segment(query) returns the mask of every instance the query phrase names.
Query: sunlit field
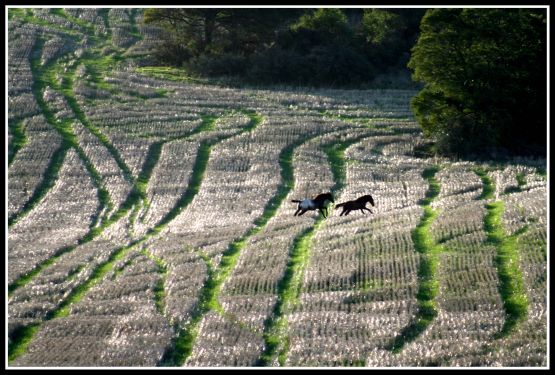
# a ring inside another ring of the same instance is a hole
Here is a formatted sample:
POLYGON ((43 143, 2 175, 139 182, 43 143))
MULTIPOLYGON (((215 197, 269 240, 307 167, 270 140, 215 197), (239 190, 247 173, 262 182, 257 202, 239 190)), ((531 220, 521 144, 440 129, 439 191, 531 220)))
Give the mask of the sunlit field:
POLYGON ((416 90, 346 90, 287 88, 231 88, 181 77, 175 69, 150 67, 148 52, 156 40, 157 29, 142 24, 142 9, 64 8, 48 9, 9 9, 8 34, 7 264, 8 360, 9 367, 112 366, 232 367, 239 366, 333 367, 502 366, 547 367, 547 351, 547 167, 545 159, 515 159, 508 163, 474 162, 422 156, 418 151, 425 141, 408 105, 416 90), (308 198, 331 191, 337 204, 370 193, 376 201, 371 213, 356 211, 344 216, 331 205, 326 219, 317 210, 293 217, 298 205, 290 200, 308 198))

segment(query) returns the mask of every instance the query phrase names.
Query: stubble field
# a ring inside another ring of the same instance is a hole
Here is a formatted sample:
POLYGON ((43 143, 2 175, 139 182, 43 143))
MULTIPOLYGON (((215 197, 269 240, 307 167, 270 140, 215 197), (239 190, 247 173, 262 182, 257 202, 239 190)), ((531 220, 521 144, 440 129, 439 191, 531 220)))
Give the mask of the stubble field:
POLYGON ((548 289, 546 160, 519 159, 503 164, 420 157, 416 151, 424 139, 409 107, 412 90, 344 90, 232 88, 179 79, 171 69, 146 67, 147 53, 156 41, 156 29, 142 24, 141 9, 52 8, 8 9, 8 169, 7 332, 9 367, 103 366, 185 366, 192 367, 277 366, 364 366, 368 367, 463 366, 547 366, 547 295, 548 289), (289 201, 308 197, 330 190, 338 203, 371 193, 376 203, 373 214, 354 212, 345 217, 332 210, 326 220, 314 210, 295 218, 296 204, 289 201))

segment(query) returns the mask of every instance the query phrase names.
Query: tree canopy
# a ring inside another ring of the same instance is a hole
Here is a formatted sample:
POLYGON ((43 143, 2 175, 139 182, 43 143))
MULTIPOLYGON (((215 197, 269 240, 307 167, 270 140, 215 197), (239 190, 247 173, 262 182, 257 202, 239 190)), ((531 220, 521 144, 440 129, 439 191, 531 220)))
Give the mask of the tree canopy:
POLYGON ((525 155, 544 154, 546 149, 546 90, 547 86, 546 25, 546 11, 541 9, 450 9, 429 9, 422 19, 420 36, 413 49, 409 64, 414 78, 423 82, 426 87, 412 100, 412 108, 426 135, 435 141, 436 150, 442 153, 457 155, 484 154, 497 155, 520 154, 525 155))
POLYGON ((261 83, 295 84, 319 86, 354 86, 373 80, 377 74, 406 69, 410 48, 416 39, 420 19, 424 13, 425 9, 360 9, 322 8, 318 9, 278 8, 253 9, 249 8, 202 8, 156 9, 145 10, 145 22, 158 24, 167 30, 156 54, 159 63, 185 67, 192 73, 204 76, 237 76, 246 81, 261 83))

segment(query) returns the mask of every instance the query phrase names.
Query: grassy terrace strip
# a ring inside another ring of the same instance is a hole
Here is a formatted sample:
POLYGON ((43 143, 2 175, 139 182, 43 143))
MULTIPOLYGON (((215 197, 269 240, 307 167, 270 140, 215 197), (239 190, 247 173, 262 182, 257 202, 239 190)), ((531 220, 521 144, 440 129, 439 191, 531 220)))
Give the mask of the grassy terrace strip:
POLYGON ((477 199, 482 199, 482 200, 495 198, 494 197, 495 187, 493 182, 491 178, 488 176, 487 171, 483 168, 473 168, 474 172, 481 178, 483 184, 482 193, 477 199))
MULTIPOLYGON (((147 232, 147 234, 151 234, 158 233, 163 227, 177 216, 192 200, 199 190, 209 158, 213 141, 205 141, 200 144, 189 182, 186 190, 173 207, 156 225, 147 232)), ((188 135, 185 137, 175 137, 171 140, 183 139, 202 132, 213 130, 217 119, 217 117, 212 115, 201 115, 202 120, 201 124, 188 135)), ((146 201, 146 184, 144 190, 144 198, 146 201)), ((146 211, 142 216, 146 216, 146 211)))
MULTIPOLYGON (((100 220, 100 214, 105 207, 110 208, 111 204, 108 192, 104 186, 100 175, 92 163, 85 154, 80 146, 72 129, 72 120, 58 120, 53 113, 48 107, 42 95, 48 85, 52 84, 55 85, 55 78, 52 77, 52 71, 46 67, 40 67, 40 57, 38 53, 34 53, 35 57, 31 61, 31 69, 33 76, 32 92, 39 107, 48 124, 55 128, 62 137, 62 144, 60 152, 55 153, 45 173, 43 180, 36 189, 31 197, 20 211, 9 218, 8 226, 12 225, 23 216, 30 212, 54 185, 63 161, 61 154, 65 157, 69 148, 74 148, 83 162, 91 178, 93 184, 97 189, 97 194, 100 204, 96 214, 93 219, 90 226, 91 228, 95 227, 98 220, 100 220)), ((33 48, 34 52, 41 50, 45 41, 41 38, 37 38, 37 42, 33 48)))
POLYGON ((70 312, 71 305, 80 301, 87 292, 94 286, 102 280, 102 279, 108 272, 113 270, 116 263, 122 259, 133 249, 141 243, 145 241, 146 238, 141 238, 126 246, 123 246, 115 250, 106 261, 98 265, 87 280, 71 291, 69 294, 57 308, 46 315, 45 320, 46 321, 56 318, 67 317, 70 312))
MULTIPOLYGON (((495 338, 502 338, 507 336, 514 330, 518 323, 524 320, 528 313, 528 300, 525 291, 522 273, 519 268, 519 258, 517 242, 519 236, 528 230, 528 226, 525 226, 510 236, 507 235, 502 223, 502 218, 504 210, 504 202, 499 200, 485 204, 485 207, 487 211, 484 220, 484 230, 487 235, 487 242, 493 245, 497 248, 497 254, 495 260, 499 281, 499 291, 502 299, 506 317, 504 324, 500 332, 495 335, 495 338)), ((492 181, 483 170, 475 170, 484 183, 484 191, 494 192, 495 188, 492 181)), ((493 194, 484 195, 484 199, 488 199, 492 198, 493 194)))
MULTIPOLYGON (((126 246, 123 246, 115 250, 106 261, 96 267, 89 278, 70 292, 58 306, 53 310, 47 313, 44 321, 35 323, 15 333, 12 341, 9 346, 9 361, 12 361, 20 355, 26 352, 27 347, 43 322, 51 319, 68 316, 71 305, 77 302, 95 285, 103 278, 105 274, 114 268, 115 263, 127 255, 130 251, 149 237, 147 235, 126 246)), ((117 215, 113 215, 110 219, 102 223, 102 225, 91 230, 82 238, 78 241, 78 245, 91 241, 95 237, 102 232, 105 228, 121 218, 141 199, 140 188, 134 186, 133 190, 128 197, 125 204, 118 210, 117 215)), ((78 246, 72 246, 61 249, 53 256, 38 265, 30 272, 10 284, 8 289, 10 294, 19 287, 23 286, 31 280, 44 269, 48 266, 52 264, 64 254, 76 248, 78 246)), ((143 181, 148 181, 154 165, 157 159, 154 162, 147 159, 144 164, 138 180, 143 181)), ((149 154, 155 154, 157 148, 152 145, 149 150, 149 154)), ((156 155, 151 155, 154 160, 156 155)))
POLYGON ((278 284, 278 298, 273 313, 265 323, 265 331, 263 335, 266 348, 257 362, 257 366, 271 366, 277 357, 278 362, 280 366, 284 365, 289 347, 288 326, 287 315, 298 301, 302 282, 302 276, 308 263, 310 250, 310 244, 315 232, 321 225, 324 220, 322 216, 318 216, 313 225, 302 232, 295 238, 289 254, 289 259, 283 277, 278 284))
POLYGON ((69 315, 71 305, 77 302, 110 271, 113 270, 116 262, 122 259, 134 248, 144 241, 145 237, 126 246, 121 247, 114 251, 107 260, 96 267, 92 273, 88 280, 71 291, 59 305, 53 310, 47 313, 43 321, 34 323, 20 329, 14 333, 13 338, 8 347, 8 364, 21 355, 25 353, 34 336, 38 331, 41 325, 45 322, 57 318, 66 317, 69 315))
MULTIPOLYGON (((231 273, 235 266, 241 251, 250 237, 260 232, 270 219, 276 214, 277 210, 292 188, 294 184, 292 161, 294 150, 308 140, 304 139, 288 146, 281 151, 279 158, 282 182, 276 194, 267 203, 261 216, 254 222, 255 226, 250 229, 241 237, 231 243, 223 254, 218 268, 214 269, 208 259, 204 259, 208 269, 208 277, 201 291, 199 302, 189 322, 185 327, 179 328, 176 336, 171 345, 166 352, 160 363, 161 366, 182 366, 191 354, 198 332, 198 326, 205 314, 211 311, 226 315, 218 301, 222 284, 231 273)), ((251 117, 251 124, 246 128, 253 128, 262 121, 262 117, 253 112, 246 111, 251 117)))
MULTIPOLYGON (((272 314, 265 322, 265 331, 263 335, 266 348, 257 362, 257 366, 271 366, 277 358, 279 365, 284 366, 289 346, 287 315, 298 302, 302 285, 302 278, 310 257, 310 244, 315 233, 322 225, 325 219, 319 215, 313 225, 302 232, 294 239, 289 258, 283 277, 278 284, 278 298, 272 314)), ((327 156, 335 183, 331 190, 335 194, 343 188, 345 179, 345 166, 344 151, 351 145, 359 141, 358 138, 341 143, 327 145, 322 148, 327 156)), ((291 184, 293 184, 293 174, 291 169, 291 184)))
MULTIPOLYGON (((29 8, 25 9, 16 9, 10 8, 9 11, 10 19, 16 18, 23 23, 29 23, 34 25, 41 26, 59 31, 71 36, 75 37, 79 33, 77 31, 71 30, 66 29, 58 25, 49 22, 37 17, 33 14, 33 10, 29 8)), ((94 36, 94 33, 91 34, 94 36)))
MULTIPOLYGON (((73 290, 61 303, 58 307, 47 314, 45 321, 68 315, 70 306, 80 300, 88 290, 101 280, 107 272, 113 269, 115 263, 121 259, 138 245, 155 234, 159 233, 162 228, 170 220, 167 220, 148 231, 146 235, 126 246, 120 247, 112 253, 107 261, 97 266, 88 280, 73 290)), ((98 227, 93 229, 83 238, 78 243, 82 244, 88 242, 98 235, 107 227, 126 215, 128 211, 141 202, 144 188, 136 185, 140 181, 144 182, 149 180, 152 170, 158 159, 162 142, 152 144, 148 151, 150 156, 146 159, 138 179, 127 199, 115 214, 109 220, 105 221, 98 227)), ((10 355, 9 361, 13 361, 17 357, 26 352, 27 347, 43 322, 33 323, 28 329, 23 329, 15 333, 9 349, 10 355)), ((62 255, 74 249, 76 245, 62 250, 55 255, 39 265, 29 273, 20 278, 10 285, 10 293, 27 283, 45 268, 53 263, 62 255)), ((194 167, 193 175, 186 193, 187 199, 178 201, 181 209, 190 202, 198 191, 209 154, 204 158, 203 166, 199 167, 197 162, 194 167)), ((164 289, 155 292, 157 296, 155 301, 157 308, 161 308, 163 302, 164 289)), ((207 121, 216 121, 211 117, 206 117, 207 121)), ((163 284, 156 286, 163 288, 163 284)))
MULTIPOLYGON (((86 292, 102 279, 106 273, 113 269, 115 263, 121 259, 138 245, 154 235, 158 234, 166 224, 174 218, 185 207, 192 201, 199 189, 209 157, 211 146, 208 141, 201 144, 187 190, 171 211, 162 221, 152 228, 141 238, 126 246, 121 247, 112 253, 109 259, 95 268, 90 278, 71 292, 57 308, 47 314, 44 321, 68 315, 70 306, 82 299, 86 292)), ((145 196, 145 191, 153 169, 159 159, 163 142, 155 142, 149 148, 148 155, 131 193, 116 213, 90 232, 78 242, 82 244, 91 240, 98 235, 107 227, 126 215, 128 211, 137 205, 142 203, 145 196)), ((31 329, 23 330, 15 335, 10 348, 11 360, 24 353, 33 336, 38 330, 41 323, 35 323, 31 329)), ((76 246, 60 250, 55 257, 51 257, 25 276, 15 281, 10 288, 12 293, 17 288, 24 285, 46 267, 51 264, 63 254, 73 250, 76 246)), ((213 129, 217 117, 213 116, 203 116, 203 122, 194 132, 194 134, 213 129)), ((164 293, 163 282, 155 287, 155 302, 158 309, 163 308, 164 293)), ((261 122, 262 118, 251 111, 251 123, 244 129, 250 131, 261 122)))
MULTIPOLYGON (((107 137, 96 127, 90 122, 80 107, 74 94, 73 89, 75 77, 75 73, 79 64, 77 61, 72 69, 68 69, 67 72, 60 72, 63 78, 61 86, 59 91, 61 92, 77 119, 106 147, 123 173, 125 178, 128 182, 133 183, 134 181, 131 171, 115 147, 111 143, 107 137)), ((97 56, 91 55, 87 52, 83 58, 86 67, 92 65, 92 61, 101 58, 97 56)), ((95 71, 91 69, 88 69, 92 77, 97 77, 95 71)), ((103 83, 104 82, 97 78, 98 84, 103 83)))
POLYGON ((64 254, 70 252, 78 246, 77 245, 64 247, 56 251, 53 255, 42 262, 38 264, 32 270, 18 278, 8 285, 8 297, 12 296, 14 291, 21 287, 25 285, 46 268, 51 265, 60 257, 64 254))
POLYGON ((136 71, 142 74, 149 76, 153 78, 171 81, 175 82, 190 83, 195 83, 204 84, 208 83, 208 79, 200 79, 194 78, 188 75, 186 71, 182 69, 171 67, 153 66, 137 67, 136 71))
POLYGON ((436 278, 436 273, 439 261, 439 255, 443 249, 441 246, 435 243, 430 233, 430 227, 437 216, 438 212, 430 207, 431 202, 437 197, 440 191, 440 185, 434 176, 439 170, 439 165, 425 169, 422 175, 429 183, 429 187, 424 198, 419 203, 423 208, 424 212, 418 224, 411 234, 415 249, 421 255, 418 273, 419 288, 417 293, 418 309, 417 315, 406 327, 402 329, 399 335, 394 338, 387 348, 394 353, 399 353, 405 345, 418 337, 429 325, 438 314, 435 299, 439 290, 439 284, 436 278))
MULTIPOLYGON (((160 221, 155 227, 150 229, 147 233, 151 234, 159 232, 163 226, 175 218, 192 200, 199 190, 202 180, 209 158, 212 145, 224 139, 210 140, 201 142, 187 189, 174 206, 160 221)), ((213 115, 201 115, 202 120, 201 124, 186 136, 173 137, 171 140, 183 139, 203 132, 215 129, 215 123, 218 117, 213 115)), ((242 131, 241 133, 255 129, 263 120, 262 116, 253 111, 243 111, 252 119, 242 131)))
POLYGON ((186 190, 173 207, 154 227, 148 230, 147 234, 152 234, 159 233, 163 227, 183 211, 183 209, 190 204, 200 188, 209 158, 211 150, 211 147, 208 143, 204 142, 200 144, 189 182, 186 190))
POLYGON ((23 120, 18 120, 14 121, 9 121, 9 129, 12 134, 12 139, 9 143, 8 154, 8 165, 11 165, 16 155, 21 148, 24 147, 27 142, 27 138, 23 124, 23 120))
POLYGON ((141 204, 145 207, 148 207, 148 201, 146 192, 148 184, 154 168, 159 160, 164 142, 153 142, 149 147, 141 173, 138 177, 136 182, 132 190, 138 195, 137 199, 139 204, 141 204))
POLYGON ((39 322, 19 327, 14 331, 12 335, 15 338, 9 342, 8 349, 8 364, 15 360, 19 356, 26 352, 28 346, 35 334, 37 333, 40 326, 39 322))
MULTIPOLYGON (((54 154, 45 173, 45 177, 23 209, 16 215, 9 218, 9 226, 13 225, 17 220, 32 209, 55 183, 60 168, 66 155, 70 148, 75 148, 87 167, 99 191, 99 199, 102 203, 99 212, 101 212, 103 206, 110 207, 109 196, 105 188, 97 186, 100 176, 92 164, 85 155, 78 143, 77 139, 73 133, 70 121, 59 122, 48 108, 42 97, 42 93, 47 85, 54 87, 58 86, 54 77, 55 68, 52 68, 53 62, 44 67, 39 66, 40 53, 31 62, 32 71, 34 76, 33 93, 46 119, 62 136, 62 145, 54 154)), ((149 153, 141 172, 127 199, 118 210, 107 220, 103 221, 101 225, 95 227, 97 221, 94 220, 88 233, 78 241, 77 245, 61 248, 51 257, 39 264, 31 271, 11 283, 8 287, 9 297, 17 289, 30 281, 44 269, 52 264, 64 254, 74 250, 77 246, 90 241, 98 235, 106 228, 124 216, 132 208, 144 200, 146 195, 145 190, 153 168, 159 158, 162 144, 158 142, 150 146, 149 153)), ((72 110, 84 123, 88 123, 85 116, 80 109, 72 93, 72 72, 64 76, 64 81, 58 89, 62 91, 72 110)), ((206 116, 202 124, 194 133, 202 132, 212 127, 216 117, 206 116)), ((33 50, 40 50, 45 42, 39 38, 33 50)), ((110 144, 104 139, 104 144, 114 153, 110 144)), ((120 159, 119 166, 125 170, 125 165, 120 159)), ((95 130, 92 126, 88 128, 95 134, 95 130)), ((116 162, 119 155, 116 151, 116 162)), ((35 331, 27 330, 27 334, 35 331)))
POLYGON ((8 291, 10 297, 15 290, 23 286, 29 282, 44 269, 51 265, 63 255, 74 250, 77 246, 82 245, 92 240, 103 232, 102 231, 126 215, 129 210, 141 203, 144 198, 144 191, 146 183, 150 178, 153 168, 159 158, 161 145, 155 142, 149 149, 149 155, 144 164, 138 179, 131 192, 128 196, 126 200, 118 210, 108 219, 104 221, 98 226, 90 229, 88 233, 78 241, 76 245, 62 248, 55 252, 51 257, 40 263, 32 270, 26 274, 15 280, 8 286, 8 291), (142 185, 137 184, 141 181, 142 185))
POLYGON ((16 223, 20 219, 31 211, 42 199, 55 184, 59 176, 59 172, 62 166, 64 160, 68 152, 71 147, 69 143, 64 140, 59 148, 54 152, 46 169, 42 181, 38 184, 30 198, 23 206, 20 211, 13 213, 8 219, 8 227, 10 227, 16 223))
POLYGON ((154 300, 157 311, 164 317, 165 303, 165 296, 166 296, 164 287, 167 275, 167 266, 164 260, 158 257, 151 253, 145 248, 141 253, 150 259, 156 264, 157 268, 157 272, 160 276, 154 287, 154 300))

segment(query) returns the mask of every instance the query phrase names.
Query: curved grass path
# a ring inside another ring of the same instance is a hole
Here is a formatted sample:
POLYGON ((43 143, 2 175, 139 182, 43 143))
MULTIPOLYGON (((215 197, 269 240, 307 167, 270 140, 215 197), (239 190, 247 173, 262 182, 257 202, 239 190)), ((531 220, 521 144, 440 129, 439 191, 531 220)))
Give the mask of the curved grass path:
MULTIPOLYGON (((306 229, 295 238, 289 254, 289 259, 285 269, 283 277, 278 284, 278 298, 272 314, 265 322, 265 330, 263 336, 266 348, 257 362, 257 366, 271 366, 277 360, 280 366, 284 366, 289 348, 288 325, 287 316, 299 302, 304 272, 310 258, 310 247, 312 239, 316 232, 324 224, 325 218, 320 215, 314 220, 314 225, 306 229)), ((330 191, 336 196, 344 187, 346 174, 345 167, 345 150, 350 146, 360 141, 361 136, 344 142, 326 145, 322 147, 328 158, 333 177, 334 184, 330 191)))
MULTIPOLYGON (((171 211, 154 227, 149 229, 144 236, 125 246, 120 247, 113 252, 106 261, 96 266, 89 278, 70 292, 58 306, 47 314, 44 320, 25 327, 16 332, 9 346, 9 363, 27 351, 28 346, 44 321, 67 316, 71 305, 80 301, 86 293, 104 277, 108 272, 112 271, 116 263, 148 239, 160 233, 167 224, 193 200, 194 196, 198 193, 209 157, 211 147, 210 140, 202 143, 197 156, 187 190, 171 211)), ((90 241, 99 234, 108 226, 121 218, 131 209, 142 200, 141 192, 145 189, 157 159, 162 142, 152 145, 149 151, 152 155, 151 161, 148 157, 136 182, 144 182, 140 188, 135 185, 127 200, 117 212, 87 237, 81 240, 80 244, 90 241)), ((65 253, 74 249, 74 247, 64 249, 54 258, 50 258, 35 269, 29 274, 18 280, 11 285, 11 292, 30 281, 35 276, 65 253)), ((199 128, 198 132, 212 129, 217 117, 205 115, 203 124, 199 128)), ((243 131, 252 131, 263 120, 260 116, 251 111, 251 121, 243 131)), ((159 305, 164 293, 164 283, 157 285, 157 299, 159 305)), ((222 141, 230 137, 223 137, 214 142, 214 144, 222 141)))
POLYGON ((23 120, 14 120, 8 122, 9 129, 12 134, 12 139, 9 143, 8 148, 8 166, 10 166, 15 158, 19 150, 24 147, 27 142, 27 138, 24 127, 23 120))
MULTIPOLYGON (((208 278, 201 291, 198 304, 188 324, 178 330, 177 335, 160 362, 159 366, 182 366, 191 354, 198 332, 198 326, 206 314, 210 311, 215 311, 219 313, 224 313, 218 301, 222 285, 235 267, 240 252, 244 247, 248 239, 262 230, 269 220, 276 214, 277 210, 293 186, 294 182, 292 164, 293 151, 308 140, 304 139, 288 146, 281 151, 279 158, 282 182, 276 194, 267 203, 261 216, 254 222, 255 226, 250 229, 240 238, 232 242, 222 256, 219 266, 215 269, 211 265, 209 259, 205 259, 208 269, 208 278)), ((251 118, 255 121, 261 121, 260 116, 251 118)))
POLYGON ((419 203, 424 211, 420 221, 412 232, 411 236, 414 244, 415 250, 421 255, 418 272, 418 291, 416 296, 418 303, 418 311, 416 317, 405 327, 401 331, 386 348, 394 353, 400 353, 406 344, 415 340, 431 323, 438 313, 435 299, 439 291, 439 284, 437 280, 437 269, 439 261, 439 255, 444 249, 434 241, 430 232, 430 226, 438 215, 438 211, 431 208, 432 201, 439 195, 440 189, 439 183, 434 176, 439 170, 439 166, 434 166, 424 170, 422 177, 428 181, 429 187, 424 198, 419 203))
MULTIPOLYGON (((70 148, 74 148, 85 164, 98 190, 101 203, 99 214, 106 207, 111 208, 108 193, 102 185, 101 177, 81 148, 71 128, 71 120, 60 121, 55 118, 54 113, 50 110, 42 97, 45 88, 49 86, 62 93, 75 116, 108 148, 119 166, 124 172, 128 181, 133 181, 130 171, 117 151, 100 132, 90 124, 73 95, 73 79, 75 68, 62 75, 62 84, 58 85, 54 78, 57 68, 54 60, 42 68, 39 63, 40 54, 35 53, 35 58, 31 61, 32 71, 34 76, 33 91, 43 114, 47 120, 62 136, 62 145, 52 159, 42 182, 23 212, 10 219, 10 226, 32 209, 55 183, 64 157, 70 148)), ((97 266, 88 280, 69 293, 57 308, 47 313, 44 321, 69 315, 69 306, 79 301, 88 290, 97 283, 113 268, 115 263, 144 241, 157 233, 192 201, 199 189, 209 157, 211 146, 229 137, 224 137, 211 141, 204 141, 200 147, 187 190, 169 213, 154 227, 150 229, 143 237, 115 250, 106 261, 97 266)), ((61 248, 51 257, 39 264, 31 271, 14 281, 8 286, 9 296, 16 290, 29 282, 46 268, 54 263, 63 255, 73 250, 78 246, 92 240, 108 227, 126 215, 128 211, 146 202, 146 187, 153 169, 159 158, 163 144, 169 140, 154 143, 149 147, 148 156, 137 179, 134 183, 131 191, 126 200, 113 215, 97 226, 98 216, 91 226, 90 231, 73 246, 61 248)), ((26 351, 27 347, 43 322, 37 322, 16 330, 9 344, 9 363, 26 351)), ((201 125, 188 134, 171 140, 186 138, 202 132, 213 130, 216 116, 203 116, 201 125)), ((242 132, 251 131, 262 121, 262 117, 252 110, 242 110, 252 119, 242 132)), ((40 50, 45 41, 39 38, 33 49, 40 50)), ((163 284, 157 286, 158 300, 163 294, 163 284)))
MULTIPOLYGON (((19 212, 11 216, 8 220, 9 227, 33 209, 54 185, 65 156, 70 148, 74 148, 87 168, 95 185, 99 190, 98 194, 101 205, 95 218, 91 224, 89 232, 74 245, 62 248, 55 252, 51 257, 40 263, 33 269, 13 282, 8 287, 9 297, 18 288, 26 284, 65 253, 70 252, 78 246, 90 241, 100 234, 105 229, 127 214, 130 209, 136 209, 146 201, 146 186, 153 168, 159 159, 162 143, 154 143, 149 149, 149 154, 137 180, 134 179, 129 168, 125 163, 117 150, 101 132, 90 123, 81 109, 73 93, 73 88, 75 71, 82 61, 93 64, 97 56, 93 54, 86 54, 77 60, 73 67, 65 72, 56 65, 57 60, 53 59, 45 66, 40 67, 40 51, 44 43, 43 39, 38 38, 37 42, 33 48, 35 58, 30 62, 33 74, 33 93, 45 118, 62 136, 62 144, 54 154, 47 168, 43 179, 30 198, 19 212), (127 198, 115 212, 108 218, 100 218, 99 214, 104 211, 108 214, 112 209, 109 194, 103 186, 102 178, 79 145, 76 137, 71 128, 71 121, 58 121, 43 99, 42 94, 47 85, 64 97, 76 118, 106 147, 124 174, 126 180, 133 185, 130 193, 127 198), (55 78, 57 74, 62 78, 60 85, 55 78)), ((188 136, 212 129, 215 116, 203 116, 203 120, 200 126, 192 131, 188 136)), ((33 16, 26 16, 26 22, 37 23, 33 16)), ((66 12, 58 12, 58 16, 67 16, 66 12)))
MULTIPOLYGON (((519 267, 519 252, 517 242, 519 236, 528 230, 528 225, 525 226, 512 235, 507 235, 506 231, 502 223, 502 218, 504 210, 504 203, 501 199, 485 203, 486 213, 484 220, 484 230, 487 236, 486 241, 497 248, 497 253, 495 260, 499 281, 499 290, 506 316, 504 324, 500 332, 493 337, 499 339, 507 336, 515 330, 516 326, 526 318, 528 314, 528 299, 525 292, 524 283, 522 273, 519 267)), ((483 185, 483 193, 480 199, 485 199, 492 200, 495 190, 495 184, 484 169, 477 168, 473 171, 482 179, 483 185)))
POLYGON ((95 226, 104 207, 110 206, 109 196, 100 179, 100 175, 77 142, 77 138, 73 132, 70 119, 62 120, 57 119, 53 112, 48 106, 43 97, 43 94, 46 88, 52 81, 52 77, 46 73, 46 67, 41 68, 40 63, 40 54, 36 53, 42 49, 45 41, 41 38, 37 38, 32 55, 36 56, 31 61, 31 70, 33 77, 32 91, 36 101, 42 113, 48 124, 52 126, 58 132, 62 138, 62 143, 59 149, 54 153, 41 181, 29 199, 20 210, 12 215, 8 219, 8 227, 10 227, 23 217, 27 215, 43 198, 54 185, 59 176, 57 176, 68 150, 72 147, 76 151, 87 170, 95 187, 97 188, 100 207, 91 224, 91 228, 95 226))

